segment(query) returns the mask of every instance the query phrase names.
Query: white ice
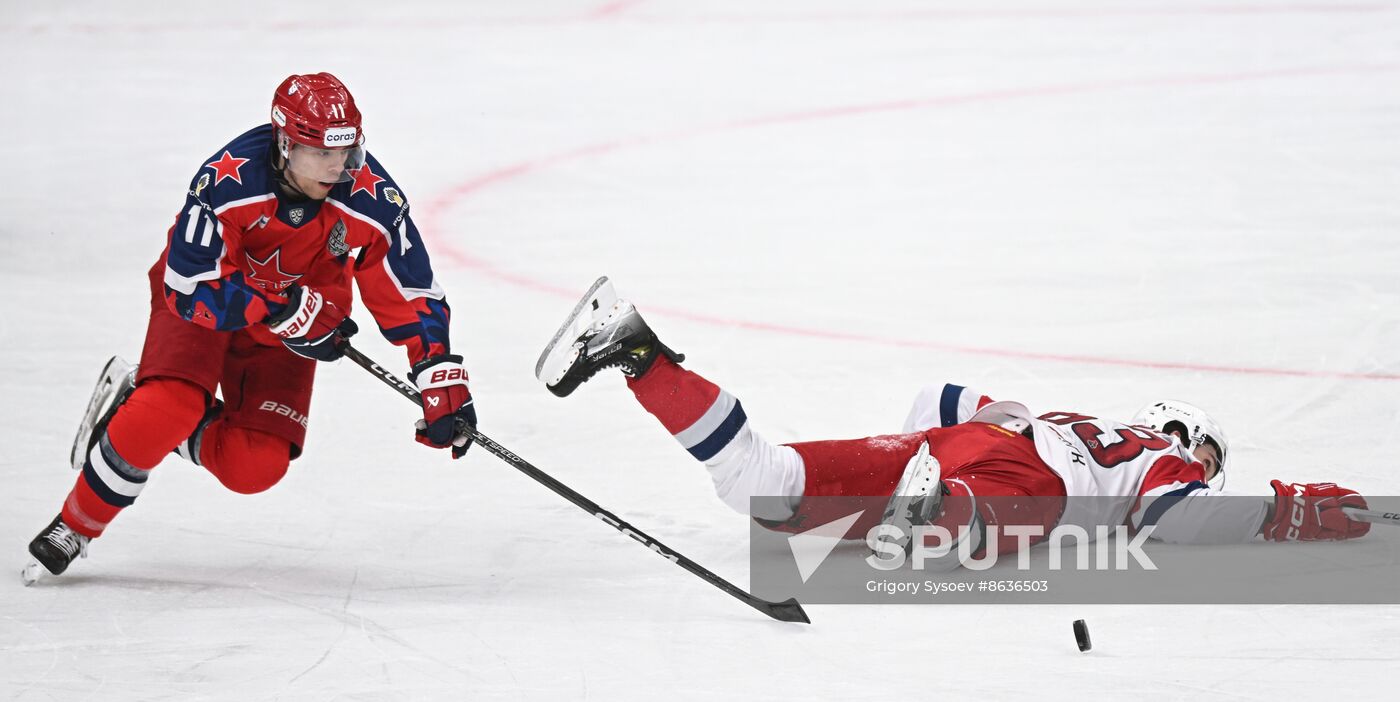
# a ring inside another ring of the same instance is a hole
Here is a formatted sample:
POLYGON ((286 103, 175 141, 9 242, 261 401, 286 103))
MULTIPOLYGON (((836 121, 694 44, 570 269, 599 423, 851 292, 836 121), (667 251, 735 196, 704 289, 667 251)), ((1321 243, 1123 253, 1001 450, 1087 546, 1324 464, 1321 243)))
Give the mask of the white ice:
MULTIPOLYGON (((485 432, 593 499, 734 582, 747 583, 746 522, 715 499, 707 476, 609 376, 559 401, 531 377, 536 355, 587 284, 606 273, 694 367, 741 398, 758 430, 777 442, 895 432, 920 384, 951 379, 1030 406, 1123 417, 1153 397, 1182 397, 1212 410, 1234 438, 1230 488, 1265 493, 1268 479, 1331 480, 1373 495, 1400 493, 1400 138, 1400 1, 1295 3, 1254 0, 806 0, 272 3, 156 3, 0 3, 0 479, 0 566, 0 699, 625 699, 1292 698, 1393 693, 1400 640, 1395 606, 811 606, 812 626, 772 623, 611 530, 478 449, 457 463, 411 442, 412 408, 350 363, 321 368, 306 454, 276 489, 253 498, 227 493, 204 471, 172 459, 71 573, 26 590, 17 579, 27 541, 55 515, 74 479, 65 454, 91 383, 108 354, 139 355, 149 303, 145 278, 201 158, 265 117, 272 87, 289 73, 331 70, 349 83, 363 111, 370 146, 408 193, 454 311, 454 345, 467 356, 485 432), (1097 647, 1080 655, 1069 624, 1087 618, 1097 647)), ((361 346, 401 373, 404 357, 370 330, 361 346)))

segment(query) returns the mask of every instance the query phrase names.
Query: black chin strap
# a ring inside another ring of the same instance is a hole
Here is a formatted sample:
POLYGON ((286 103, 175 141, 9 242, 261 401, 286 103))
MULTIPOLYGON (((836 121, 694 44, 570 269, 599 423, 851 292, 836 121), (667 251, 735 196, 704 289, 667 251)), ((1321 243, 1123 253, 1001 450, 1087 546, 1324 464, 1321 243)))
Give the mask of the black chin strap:
POLYGON ((286 165, 281 168, 275 169, 275 180, 288 196, 293 198, 298 201, 309 201, 314 199, 298 187, 286 176, 286 165))
POLYGON ((288 196, 298 201, 309 201, 314 199, 294 184, 287 176, 287 171, 290 163, 281 154, 275 142, 272 147, 271 160, 274 172, 274 179, 288 196))

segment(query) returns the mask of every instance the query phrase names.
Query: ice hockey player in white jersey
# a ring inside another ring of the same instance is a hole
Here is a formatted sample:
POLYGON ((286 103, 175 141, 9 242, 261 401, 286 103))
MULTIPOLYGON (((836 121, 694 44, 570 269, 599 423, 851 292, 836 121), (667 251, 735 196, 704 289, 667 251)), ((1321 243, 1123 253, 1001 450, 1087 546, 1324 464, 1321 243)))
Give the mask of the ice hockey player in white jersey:
POLYGON ((605 277, 587 292, 542 354, 535 374, 554 394, 564 397, 604 368, 619 368, 634 396, 694 458, 706 464, 720 499, 739 512, 749 514, 752 496, 779 496, 751 516, 776 531, 804 531, 849 512, 823 514, 825 501, 805 498, 844 496, 891 496, 889 509, 861 517, 846 534, 855 537, 915 503, 925 510, 919 519, 948 526, 1001 524, 1000 553, 1015 552, 1018 540, 1004 536, 1008 525, 1038 525, 1046 535, 1058 524, 1080 525, 1092 534, 1094 526, 1126 524, 1135 529, 1154 524, 1153 538, 1180 543, 1238 543, 1261 537, 1273 541, 1343 540, 1366 535, 1370 524, 1349 519, 1342 507, 1366 508, 1363 496, 1330 483, 1271 483, 1276 495, 1271 501, 1175 499, 1220 494, 1229 454, 1227 436, 1204 411, 1185 402, 1166 400, 1150 403, 1128 424, 1070 412, 1035 414, 1019 402, 997 402, 980 393, 954 384, 932 385, 919 392, 900 435, 774 445, 752 430, 740 401, 716 385, 679 364, 685 359, 662 344, 631 303, 617 299, 605 277), (939 505, 976 504, 953 515, 939 505), (1101 497, 1095 500, 1065 500, 1066 496, 1101 497))

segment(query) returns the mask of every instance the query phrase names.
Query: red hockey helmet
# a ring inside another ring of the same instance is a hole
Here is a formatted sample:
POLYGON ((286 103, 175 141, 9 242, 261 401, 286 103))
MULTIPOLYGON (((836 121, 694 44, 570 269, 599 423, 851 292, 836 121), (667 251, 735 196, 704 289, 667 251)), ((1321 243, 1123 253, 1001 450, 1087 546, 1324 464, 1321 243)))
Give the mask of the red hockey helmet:
POLYGON ((276 89, 271 106, 271 121, 277 132, 278 149, 292 171, 310 178, 330 182, 349 180, 347 171, 360 167, 364 161, 362 146, 364 139, 361 115, 350 92, 339 79, 327 72, 312 74, 289 75, 276 89), (326 155, 329 150, 346 150, 344 161, 334 158, 344 166, 338 176, 327 174, 323 163, 311 163, 309 158, 297 158, 303 154, 292 155, 297 145, 326 155))
POLYGON ((274 126, 283 130, 291 141, 308 146, 336 148, 361 145, 364 141, 361 123, 362 119, 353 97, 341 81, 329 73, 323 73, 290 76, 278 86, 272 102, 271 117, 274 126))

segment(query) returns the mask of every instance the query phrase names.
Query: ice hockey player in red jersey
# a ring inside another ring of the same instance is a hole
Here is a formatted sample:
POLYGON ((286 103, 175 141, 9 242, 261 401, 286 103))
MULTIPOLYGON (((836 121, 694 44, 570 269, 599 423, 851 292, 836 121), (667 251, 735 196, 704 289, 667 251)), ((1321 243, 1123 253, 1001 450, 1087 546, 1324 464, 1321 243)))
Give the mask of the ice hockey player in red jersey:
POLYGON ((1342 507, 1367 507, 1361 495, 1330 483, 1291 484, 1273 480, 1273 500, 1184 500, 1171 498, 1220 494, 1229 452, 1227 436, 1205 412, 1187 403, 1167 400, 1151 403, 1129 425, 1066 411, 1035 415, 1018 402, 1000 402, 956 384, 933 385, 920 391, 901 433, 860 439, 773 445, 752 430, 740 402, 715 384, 680 365, 684 358, 661 343, 631 303, 617 299, 605 277, 586 294, 540 357, 535 374, 556 395, 564 397, 605 367, 619 367, 635 397, 695 459, 705 463, 721 501, 748 515, 754 495, 786 499, 758 501, 754 518, 769 528, 787 531, 809 530, 849 511, 822 515, 822 502, 808 497, 889 496, 888 507, 858 519, 846 534, 857 538, 879 522, 899 518, 936 524, 975 540, 991 524, 1000 524, 999 553, 1016 551, 1018 540, 1005 536, 1007 525, 1039 526, 1046 535, 1058 524, 1078 525, 1091 534, 1098 525, 1154 526, 1152 538, 1181 543, 1239 543, 1261 536, 1272 541, 1349 539, 1367 534, 1370 524, 1349 519, 1342 507), (1109 498, 1096 500, 1064 500, 1069 495, 1109 498), (944 510, 953 504, 977 506, 944 510))
POLYGON ((424 416, 417 424, 416 440, 461 456, 470 444, 459 428, 477 422, 462 358, 450 352, 449 308, 410 213, 407 197, 380 163, 366 151, 361 115, 349 90, 330 73, 289 76, 275 89, 268 122, 245 132, 210 156, 194 175, 163 252, 150 270, 151 312, 140 363, 135 369, 114 358, 99 381, 70 458, 80 474, 59 515, 29 545, 33 561, 24 573, 27 584, 46 572, 60 575, 143 489, 152 468, 173 451, 205 468, 230 490, 247 494, 262 492, 279 482, 303 446, 316 363, 340 358, 339 341, 357 332, 350 318, 352 279, 384 337, 406 349, 412 378, 424 395, 424 416))

